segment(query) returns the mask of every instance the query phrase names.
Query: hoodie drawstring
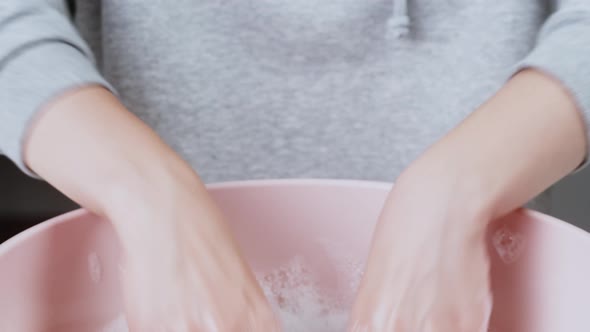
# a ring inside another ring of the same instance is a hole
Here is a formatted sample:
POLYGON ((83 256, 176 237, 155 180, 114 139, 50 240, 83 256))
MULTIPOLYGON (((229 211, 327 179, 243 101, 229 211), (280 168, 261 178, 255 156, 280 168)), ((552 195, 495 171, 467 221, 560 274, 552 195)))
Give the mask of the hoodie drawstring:
POLYGON ((388 29, 394 38, 400 38, 405 36, 409 33, 410 19, 408 13, 408 6, 407 0, 393 0, 393 12, 388 22, 388 29))

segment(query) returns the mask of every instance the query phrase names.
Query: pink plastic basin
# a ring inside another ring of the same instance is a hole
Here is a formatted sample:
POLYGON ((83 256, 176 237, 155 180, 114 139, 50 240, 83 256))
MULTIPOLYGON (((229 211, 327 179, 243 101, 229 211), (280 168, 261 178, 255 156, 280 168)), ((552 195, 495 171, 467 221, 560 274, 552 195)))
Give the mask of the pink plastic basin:
MULTIPOLYGON (((0 246, 0 331, 20 332, 95 331, 94 327, 116 318, 121 313, 121 299, 118 287, 118 243, 109 223, 80 209, 53 219, 24 232, 0 246)), ((251 265, 257 270, 279 265, 298 255, 308 260, 326 289, 337 287, 333 281, 338 272, 331 263, 334 255, 326 252, 324 243, 330 243, 338 253, 362 262, 367 254, 374 225, 390 186, 386 184, 351 181, 282 180, 229 183, 210 186, 211 193, 225 213, 251 265)), ((522 210, 494 223, 489 233, 490 252, 493 262, 492 274, 495 303, 490 332, 590 332, 590 236, 581 230, 543 214, 522 210)), ((352 293, 350 289, 340 289, 336 291, 352 293)))

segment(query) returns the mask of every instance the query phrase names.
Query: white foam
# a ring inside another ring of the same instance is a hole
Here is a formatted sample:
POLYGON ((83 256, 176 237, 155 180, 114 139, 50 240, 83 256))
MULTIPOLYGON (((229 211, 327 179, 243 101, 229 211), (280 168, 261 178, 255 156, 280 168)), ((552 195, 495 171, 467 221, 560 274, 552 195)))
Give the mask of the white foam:
POLYGON ((516 231, 511 230, 508 226, 503 226, 497 230, 494 234, 492 239, 493 245, 497 253, 504 263, 509 264, 514 263, 521 255, 525 247, 525 240, 524 236, 520 233, 516 231))
MULTIPOLYGON (((337 299, 329 297, 320 290, 315 283, 313 276, 302 257, 296 257, 283 265, 264 273, 257 273, 256 276, 264 292, 282 323, 282 332, 340 332, 345 331, 348 317, 348 311, 345 305, 337 299)), ((501 255, 510 260, 515 259, 517 248, 513 241, 519 241, 512 231, 505 228, 496 233, 497 241, 497 249, 501 255)), ((121 315, 97 332, 129 332, 125 317, 121 315)), ((355 282, 360 276, 359 265, 355 262, 352 266, 346 266, 347 270, 351 268, 359 275, 352 278, 355 282)), ((490 327, 487 332, 498 332, 490 327)))
POLYGON ((318 245, 328 258, 328 263, 332 265, 333 269, 337 272, 335 280, 339 288, 343 291, 341 295, 343 301, 347 301, 351 302, 354 298, 355 292, 359 287, 364 271, 365 263, 358 258, 363 255, 354 254, 350 253, 350 249, 348 243, 341 241, 336 241, 332 239, 318 238, 316 241, 318 245))
MULTIPOLYGON (((337 299, 328 297, 320 291, 314 281, 311 273, 304 263, 303 257, 296 257, 285 264, 265 273, 257 273, 257 278, 264 292, 281 322, 283 327, 282 332, 341 332, 346 330, 348 311, 337 299)), ((124 315, 122 315, 103 327, 99 332, 129 332, 124 315)))
POLYGON ((306 267, 302 258, 298 257, 283 266, 277 268, 267 273, 256 275, 264 292, 282 323, 284 332, 341 332, 346 330, 348 311, 335 299, 331 299, 320 291, 314 281, 312 275, 306 267))

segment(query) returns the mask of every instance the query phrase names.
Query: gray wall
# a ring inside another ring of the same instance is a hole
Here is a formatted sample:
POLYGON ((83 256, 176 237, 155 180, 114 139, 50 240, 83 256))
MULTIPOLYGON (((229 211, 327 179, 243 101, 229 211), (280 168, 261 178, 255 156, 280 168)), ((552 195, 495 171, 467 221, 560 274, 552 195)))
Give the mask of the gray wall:
POLYGON ((590 231, 590 167, 586 167, 585 169, 562 180, 556 187, 553 204, 553 215, 559 218, 570 222, 580 227, 590 231))

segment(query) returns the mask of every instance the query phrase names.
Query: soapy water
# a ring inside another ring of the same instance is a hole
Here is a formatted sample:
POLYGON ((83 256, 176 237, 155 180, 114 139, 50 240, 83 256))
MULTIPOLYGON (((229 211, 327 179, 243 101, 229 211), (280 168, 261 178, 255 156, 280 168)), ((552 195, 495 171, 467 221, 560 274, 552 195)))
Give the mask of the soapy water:
MULTIPOLYGON (((257 273, 256 277, 282 325, 282 331, 287 332, 340 332, 345 331, 349 312, 345 304, 333 297, 328 296, 321 291, 315 282, 312 274, 301 257, 296 257, 283 265, 264 273, 257 273)), ((125 318, 121 315, 100 329, 99 332, 129 332, 125 318)))
MULTIPOLYGON (((297 256, 284 264, 269 271, 256 273, 256 277, 271 305, 282 324, 282 332, 341 332, 346 331, 351 297, 362 279, 363 264, 350 257, 343 257, 341 244, 328 241, 318 241, 320 245, 338 273, 338 280, 335 280, 339 289, 344 290, 345 296, 336 297, 321 290, 304 258, 297 256)), ((520 257, 525 245, 523 235, 504 226, 496 231, 492 238, 492 243, 499 257, 507 264, 513 263, 520 257)), ((121 315, 96 332, 129 332, 124 315, 121 315)), ((95 266, 94 259, 90 259, 90 266, 95 266)), ((493 328, 489 327, 488 332, 497 332, 493 328)))
POLYGON ((511 230, 508 226, 504 226, 495 231, 492 238, 492 243, 498 255, 503 262, 507 264, 511 264, 517 261, 521 255, 524 250, 526 244, 524 236, 520 233, 516 231, 511 230))
POLYGON ((320 238, 315 241, 326 256, 328 261, 336 272, 335 278, 339 289, 346 290, 342 295, 344 296, 341 300, 352 302, 355 292, 359 286, 364 273, 365 265, 364 261, 359 260, 359 256, 364 256, 350 253, 350 249, 349 244, 344 241, 338 241, 328 238, 320 238))
POLYGON ((345 331, 348 317, 348 310, 345 304, 335 298, 328 296, 319 289, 301 257, 297 257, 287 264, 257 277, 264 292, 281 322, 284 332, 340 332, 345 331))

